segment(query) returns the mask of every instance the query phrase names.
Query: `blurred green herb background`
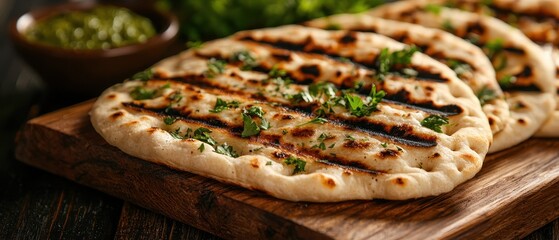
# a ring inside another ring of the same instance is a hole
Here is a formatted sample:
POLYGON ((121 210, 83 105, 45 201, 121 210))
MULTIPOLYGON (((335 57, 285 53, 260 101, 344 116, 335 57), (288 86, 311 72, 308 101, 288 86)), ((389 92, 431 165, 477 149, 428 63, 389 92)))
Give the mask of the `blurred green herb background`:
POLYGON ((157 3, 160 8, 172 11, 179 16, 181 27, 181 32, 183 39, 192 41, 213 39, 227 36, 240 30, 277 26, 286 24, 297 23, 316 18, 339 13, 353 13, 365 11, 386 1, 382 0, 354 0, 350 1, 342 0, 159 0, 157 3))

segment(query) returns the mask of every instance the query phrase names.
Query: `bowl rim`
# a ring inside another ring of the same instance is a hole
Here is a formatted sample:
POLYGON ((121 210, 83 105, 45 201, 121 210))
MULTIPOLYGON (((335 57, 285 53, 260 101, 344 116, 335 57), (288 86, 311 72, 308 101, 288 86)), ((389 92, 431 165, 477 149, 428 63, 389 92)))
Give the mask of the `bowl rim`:
POLYGON ((10 36, 14 44, 19 44, 36 51, 62 56, 69 56, 75 58, 88 58, 115 57, 128 55, 142 49, 149 49, 171 41, 178 35, 179 25, 177 17, 169 12, 164 12, 154 7, 148 7, 130 4, 120 3, 100 3, 87 1, 85 2, 70 2, 41 7, 22 14, 10 22, 9 30, 10 36), (138 10, 148 11, 155 14, 164 19, 164 27, 154 36, 150 37, 147 41, 110 49, 70 49, 29 41, 24 35, 24 31, 35 22, 63 12, 86 10, 92 9, 99 6, 114 6, 126 8, 153 21, 150 17, 138 12, 138 10))

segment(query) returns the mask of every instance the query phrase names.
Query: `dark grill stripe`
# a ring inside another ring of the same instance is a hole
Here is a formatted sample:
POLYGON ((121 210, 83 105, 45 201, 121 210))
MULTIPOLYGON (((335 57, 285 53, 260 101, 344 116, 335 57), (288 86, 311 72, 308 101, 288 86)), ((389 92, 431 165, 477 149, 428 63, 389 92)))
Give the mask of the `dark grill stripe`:
MULTIPOLYGON (((347 118, 333 115, 327 117, 331 122, 325 124, 335 124, 349 130, 358 131, 390 140, 396 142, 410 146, 419 147, 432 147, 437 145, 436 136, 421 136, 415 135, 412 128, 406 125, 399 125, 393 126, 363 118, 347 118)), ((131 107, 140 108, 155 112, 163 115, 167 115, 182 118, 188 118, 194 121, 205 122, 215 127, 237 129, 238 136, 242 130, 242 125, 230 126, 216 118, 208 117, 197 119, 193 117, 181 115, 179 112, 169 113, 164 112, 165 109, 148 109, 136 104, 128 103, 124 106, 131 107)), ((314 117, 313 112, 321 106, 314 104, 299 106, 279 104, 273 108, 284 108, 283 110, 292 114, 307 117, 314 117)), ((210 94, 218 96, 227 94, 230 95, 235 95, 249 102, 257 99, 245 95, 241 96, 229 91, 225 92, 220 89, 210 87, 208 88, 200 87, 210 94)), ((277 112, 282 112, 278 109, 277 112)))
POLYGON ((215 122, 197 119, 178 114, 171 114, 167 113, 162 109, 155 109, 145 108, 136 104, 130 103, 123 103, 123 106, 131 110, 154 115, 163 118, 169 116, 174 117, 181 121, 202 125, 214 128, 229 129, 225 132, 229 133, 231 138, 234 138, 238 141, 247 141, 256 142, 266 147, 273 147, 283 152, 288 152, 288 154, 281 154, 282 158, 286 158, 291 155, 295 155, 307 159, 311 159, 318 163, 327 163, 327 165, 361 172, 373 175, 377 175, 385 173, 384 171, 374 170, 360 162, 352 161, 336 156, 335 158, 329 155, 323 154, 312 149, 295 148, 292 144, 282 144, 277 136, 266 134, 265 131, 260 133, 259 137, 244 138, 240 137, 241 129, 236 127, 230 128, 222 123, 220 124, 215 122))
MULTIPOLYGON (((414 101, 408 97, 405 98, 398 94, 388 94, 385 98, 389 100, 394 104, 398 104, 410 107, 426 112, 440 114, 438 115, 453 116, 462 113, 462 109, 456 105, 449 105, 437 106, 431 102, 420 102, 414 101)), ((314 82, 312 79, 295 77, 295 75, 286 70, 287 75, 286 76, 296 81, 297 84, 304 85, 308 85, 314 82)), ((416 79, 441 79, 440 75, 419 70, 416 79)), ((338 89, 347 89, 354 85, 351 79, 344 79, 341 85, 334 82, 330 82, 335 84, 338 89)), ((267 74, 271 69, 259 64, 251 70, 267 74)), ((210 58, 214 58, 229 61, 229 58, 222 58, 221 56, 213 55, 205 55, 197 54, 198 57, 209 59, 210 58)), ((323 55, 335 61, 342 63, 345 61, 343 57, 330 55, 323 55)), ((202 76, 196 76, 195 81, 198 83, 205 83, 210 82, 202 76)), ((371 70, 370 68, 360 63, 353 62, 349 61, 357 67, 371 70)), ((191 80, 193 76, 184 76, 182 80, 191 80)), ((270 99, 262 95, 259 99, 270 99)), ((365 89, 364 95, 368 94, 369 89, 365 89)), ((181 80, 181 78, 175 78, 175 80, 181 80)), ((220 87, 214 84, 213 87, 220 87)), ((262 82, 253 82, 257 84, 262 82)))
MULTIPOLYGON (((376 58, 369 61, 360 61, 355 59, 351 57, 346 57, 327 50, 328 49, 318 48, 311 44, 309 44, 309 41, 301 43, 300 44, 282 41, 275 41, 261 40, 255 39, 249 36, 244 37, 240 40, 246 41, 269 45, 278 48, 299 52, 312 53, 321 55, 329 57, 336 61, 348 61, 352 63, 357 66, 371 70, 376 71, 378 70, 378 66, 376 64, 376 58)), ((413 68, 418 72, 416 79, 419 80, 437 82, 447 82, 449 81, 439 74, 426 71, 425 69, 417 69, 413 68)))

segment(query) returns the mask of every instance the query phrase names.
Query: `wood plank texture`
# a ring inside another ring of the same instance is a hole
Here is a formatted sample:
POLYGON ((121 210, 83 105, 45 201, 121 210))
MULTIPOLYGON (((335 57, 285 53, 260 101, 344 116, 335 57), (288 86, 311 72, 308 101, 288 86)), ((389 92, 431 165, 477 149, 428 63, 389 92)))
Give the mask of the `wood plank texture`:
MULTIPOLYGON (((476 177, 447 194, 435 197, 404 201, 357 201, 329 204, 296 203, 279 200, 260 193, 247 190, 188 173, 177 171, 132 157, 109 145, 93 130, 87 114, 92 102, 87 102, 31 120, 20 134, 16 151, 17 158, 26 163, 99 190, 225 238, 268 238, 283 239, 287 238, 354 239, 378 238, 385 239, 427 239, 444 238, 448 239, 501 238, 522 237, 551 221, 559 216, 559 161, 559 140, 532 139, 515 148, 488 157, 483 169, 476 177)), ((126 222, 120 221, 119 231, 126 231, 126 222)), ((157 224, 166 224, 156 219, 157 224)))

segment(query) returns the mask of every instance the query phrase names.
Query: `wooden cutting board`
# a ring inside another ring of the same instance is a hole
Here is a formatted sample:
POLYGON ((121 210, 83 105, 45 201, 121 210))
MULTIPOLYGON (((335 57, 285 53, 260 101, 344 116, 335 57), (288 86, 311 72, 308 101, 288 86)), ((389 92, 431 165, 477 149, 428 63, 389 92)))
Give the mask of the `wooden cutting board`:
POLYGON ((259 238, 288 239, 292 238, 319 239, 466 239, 483 238, 487 239, 521 237, 559 217, 559 139, 532 139, 516 147, 488 157, 481 172, 473 179, 461 185, 451 192, 440 196, 404 201, 391 201, 379 200, 321 204, 288 202, 185 172, 181 172, 132 157, 105 142, 95 131, 89 121, 88 111, 92 105, 90 101, 39 117, 29 121, 20 132, 16 152, 17 158, 23 162, 123 199, 225 238, 239 238, 248 239, 259 238))

